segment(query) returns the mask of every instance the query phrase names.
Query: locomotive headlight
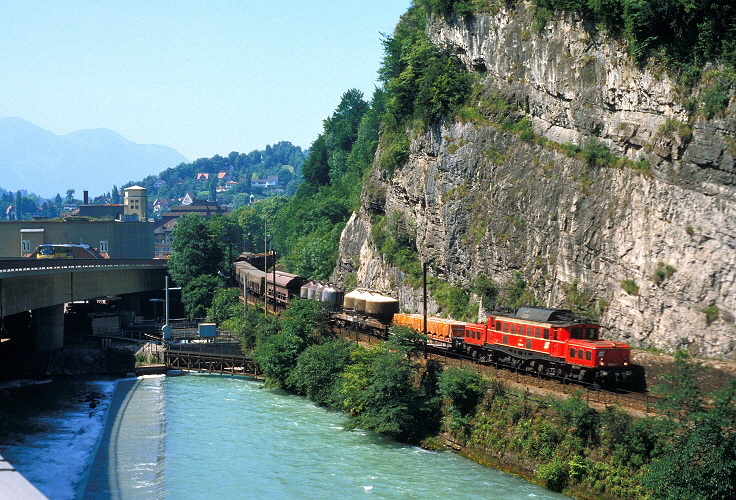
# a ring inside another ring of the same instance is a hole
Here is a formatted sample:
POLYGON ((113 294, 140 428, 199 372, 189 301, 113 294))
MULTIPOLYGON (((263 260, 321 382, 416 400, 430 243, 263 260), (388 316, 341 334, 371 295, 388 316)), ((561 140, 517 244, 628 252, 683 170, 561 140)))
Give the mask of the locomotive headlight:
POLYGON ((624 361, 623 364, 624 366, 628 366, 628 361, 624 361))

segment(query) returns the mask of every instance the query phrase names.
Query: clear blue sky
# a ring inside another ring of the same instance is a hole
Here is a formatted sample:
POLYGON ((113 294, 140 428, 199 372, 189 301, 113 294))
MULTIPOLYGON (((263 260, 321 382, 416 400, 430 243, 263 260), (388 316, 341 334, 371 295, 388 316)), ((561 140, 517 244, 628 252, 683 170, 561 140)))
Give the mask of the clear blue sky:
POLYGON ((358 88, 370 99, 383 53, 380 33, 391 33, 412 0, 314 1, 300 0, 70 0, 1 0, 0 15, 0 117, 17 116, 59 135, 82 129, 109 128, 137 143, 171 146, 190 160, 236 151, 246 153, 284 140, 307 149, 322 130, 322 121, 333 113, 346 89, 358 88))

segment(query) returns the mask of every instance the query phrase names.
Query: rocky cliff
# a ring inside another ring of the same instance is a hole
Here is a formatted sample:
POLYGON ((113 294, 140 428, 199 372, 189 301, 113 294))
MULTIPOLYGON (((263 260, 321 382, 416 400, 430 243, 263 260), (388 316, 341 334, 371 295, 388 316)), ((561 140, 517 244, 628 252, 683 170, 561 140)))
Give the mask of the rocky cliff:
MULTIPOLYGON (((483 91, 478 101, 500 98, 516 106, 530 123, 535 136, 521 135, 489 119, 468 121, 446 120, 412 140, 409 162, 389 175, 376 167, 364 188, 362 209, 350 219, 341 237, 341 255, 333 278, 342 282, 349 273, 358 286, 395 291, 404 308, 421 311, 421 292, 405 283, 403 272, 387 264, 377 253, 369 235, 374 214, 398 214, 415 228, 419 260, 432 263, 432 272, 455 284, 466 287, 472 278, 483 272, 501 286, 516 272, 527 281, 542 305, 568 307, 572 292, 596 306, 608 335, 640 347, 687 348, 700 355, 729 358, 736 352, 736 103, 732 98, 725 112, 709 118, 686 103, 682 90, 652 63, 642 70, 633 65, 623 43, 609 38, 574 14, 560 13, 539 32, 532 28, 530 8, 522 4, 491 14, 456 20, 433 19, 427 28, 432 42, 455 53, 482 81, 483 91), (594 137, 615 154, 633 160, 626 166, 619 163, 596 165, 569 151, 565 144, 582 145, 594 137), (645 168, 631 168, 643 156, 645 168)), ((439 312, 432 302, 429 313, 439 312)))

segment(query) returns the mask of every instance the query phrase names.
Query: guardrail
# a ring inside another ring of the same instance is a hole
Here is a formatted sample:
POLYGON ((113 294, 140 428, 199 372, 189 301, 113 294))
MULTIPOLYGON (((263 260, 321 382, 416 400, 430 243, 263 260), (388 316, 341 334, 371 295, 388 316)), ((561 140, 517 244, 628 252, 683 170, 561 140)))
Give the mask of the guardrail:
POLYGON ((168 261, 160 259, 32 259, 0 259, 0 277, 11 277, 21 273, 59 271, 91 270, 124 268, 135 269, 151 268, 156 269, 167 269, 168 261))

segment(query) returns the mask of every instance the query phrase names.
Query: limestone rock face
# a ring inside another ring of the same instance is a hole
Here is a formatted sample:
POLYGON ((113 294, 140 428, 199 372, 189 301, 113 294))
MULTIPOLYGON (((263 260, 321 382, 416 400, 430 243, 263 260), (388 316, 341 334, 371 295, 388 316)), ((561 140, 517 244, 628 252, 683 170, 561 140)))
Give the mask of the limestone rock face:
MULTIPOLYGON (((557 143, 583 144, 593 136, 617 155, 649 160, 649 173, 630 168, 592 167, 579 158, 565 156, 560 147, 541 146, 492 124, 457 123, 449 119, 413 139, 409 162, 390 176, 375 169, 365 186, 361 211, 352 217, 341 237, 341 254, 333 279, 340 281, 350 274, 359 286, 394 291, 404 309, 421 312, 421 291, 407 285, 402 272, 384 262, 373 247, 370 235, 373 215, 397 213, 414 223, 419 260, 433 263, 433 271, 453 283, 465 286, 481 272, 491 277, 500 286, 518 271, 543 305, 564 307, 571 286, 600 304, 600 319, 608 337, 624 340, 637 347, 688 348, 705 357, 732 357, 736 350, 736 104, 733 98, 724 116, 707 120, 702 116, 689 116, 674 83, 663 73, 633 66, 624 45, 602 35, 569 13, 548 22, 542 34, 533 31, 530 11, 524 5, 497 13, 453 21, 433 20, 427 29, 434 43, 452 50, 471 71, 480 72, 487 95, 500 95, 525 110, 535 133, 557 143), (639 290, 621 285, 625 281, 639 290)), ((438 312, 437 304, 429 302, 429 314, 438 312)))

